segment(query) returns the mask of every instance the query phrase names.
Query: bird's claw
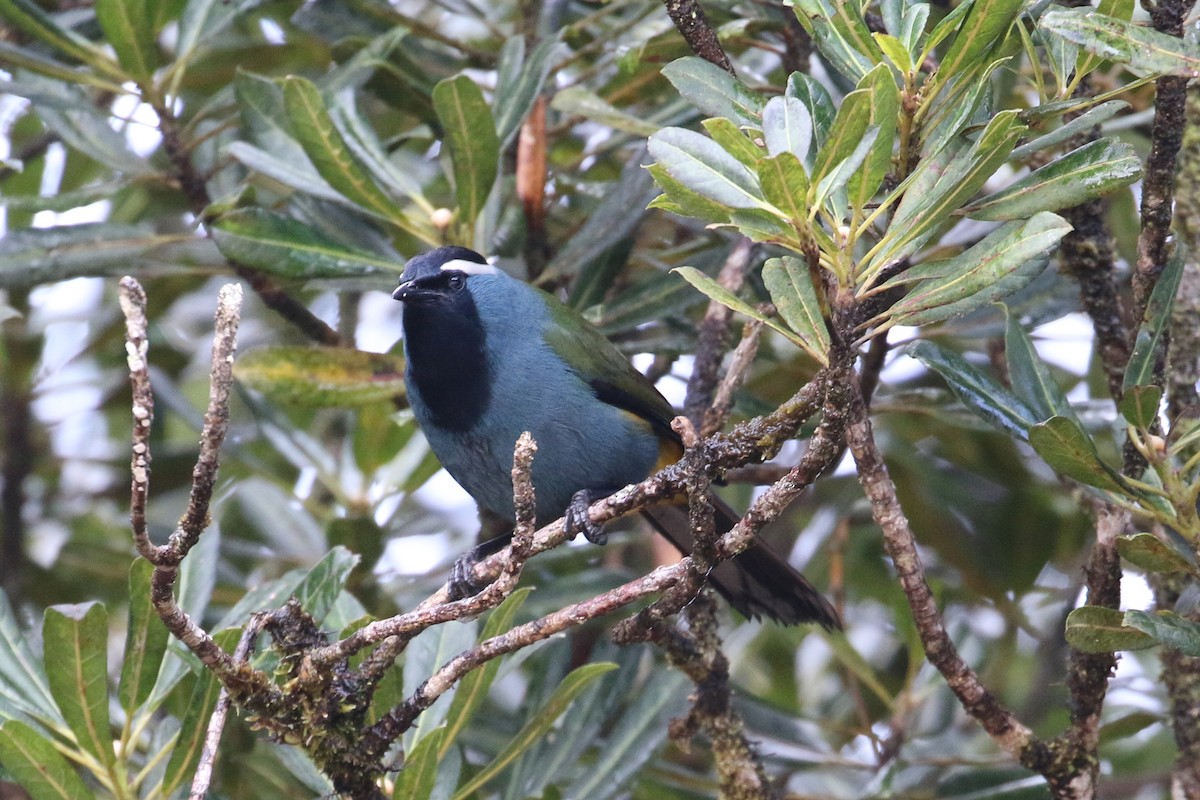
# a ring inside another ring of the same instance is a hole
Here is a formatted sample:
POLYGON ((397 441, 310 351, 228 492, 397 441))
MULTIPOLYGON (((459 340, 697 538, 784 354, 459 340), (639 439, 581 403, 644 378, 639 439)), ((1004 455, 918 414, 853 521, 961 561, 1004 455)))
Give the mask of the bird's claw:
POLYGON ((585 489, 577 491, 572 497, 571 501, 564 514, 565 530, 570 539, 581 532, 591 544, 602 545, 607 544, 608 536, 604 530, 603 525, 592 521, 587 510, 593 501, 593 495, 591 491, 585 489))
POLYGON ((461 555, 453 564, 448 582, 448 593, 451 600, 460 600, 477 595, 486 587, 486 583, 481 583, 476 580, 473 573, 475 565, 481 560, 478 548, 474 548, 461 555))

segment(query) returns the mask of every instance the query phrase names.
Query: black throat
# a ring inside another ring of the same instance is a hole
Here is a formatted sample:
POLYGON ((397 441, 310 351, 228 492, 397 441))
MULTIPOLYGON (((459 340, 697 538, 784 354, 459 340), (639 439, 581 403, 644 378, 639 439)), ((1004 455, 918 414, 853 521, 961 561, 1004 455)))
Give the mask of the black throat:
POLYGON ((464 432, 473 427, 489 405, 491 381, 485 351, 485 332, 470 293, 464 291, 430 304, 404 303, 403 319, 409 383, 415 386, 432 424, 449 431, 464 432))

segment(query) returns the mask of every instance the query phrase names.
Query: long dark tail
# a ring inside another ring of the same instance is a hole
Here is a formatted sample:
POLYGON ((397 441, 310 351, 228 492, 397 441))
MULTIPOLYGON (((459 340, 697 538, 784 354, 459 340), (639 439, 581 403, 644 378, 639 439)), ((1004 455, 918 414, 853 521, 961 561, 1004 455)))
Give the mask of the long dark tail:
MULTIPOLYGON (((842 622, 832 604, 799 572, 765 543, 759 542, 734 558, 718 564, 708 576, 708 581, 739 612, 752 620, 762 616, 787 625, 815 622, 828 630, 842 628, 842 622)), ((691 553, 693 541, 686 505, 662 505, 644 509, 642 513, 658 531, 683 553, 691 553)), ((740 517, 714 494, 717 532, 724 533, 731 529, 740 517)))

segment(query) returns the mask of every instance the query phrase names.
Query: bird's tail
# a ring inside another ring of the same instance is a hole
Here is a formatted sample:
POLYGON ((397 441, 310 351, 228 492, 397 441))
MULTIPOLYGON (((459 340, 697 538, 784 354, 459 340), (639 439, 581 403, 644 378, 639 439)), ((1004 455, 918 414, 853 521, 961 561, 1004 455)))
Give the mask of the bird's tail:
MULTIPOLYGON (((708 582, 738 611, 752 620, 762 616, 787 625, 815 622, 828 630, 842 628, 842 623, 835 608, 805 577, 765 543, 760 541, 734 558, 718 563, 708 576, 708 582)), ((646 508, 641 511, 656 530, 682 552, 690 554, 694 542, 686 506, 671 504, 646 508)), ((727 505, 713 494, 717 532, 721 534, 731 529, 740 517, 727 505)))

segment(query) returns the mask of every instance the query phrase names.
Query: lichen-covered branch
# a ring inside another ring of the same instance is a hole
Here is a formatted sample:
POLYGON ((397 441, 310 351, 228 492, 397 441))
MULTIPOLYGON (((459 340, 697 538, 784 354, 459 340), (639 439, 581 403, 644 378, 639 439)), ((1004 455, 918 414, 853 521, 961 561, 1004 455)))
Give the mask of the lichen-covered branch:
POLYGON ((696 0, 663 0, 667 12, 675 26, 695 54, 733 74, 734 69, 715 32, 709 23, 706 14, 696 0))

